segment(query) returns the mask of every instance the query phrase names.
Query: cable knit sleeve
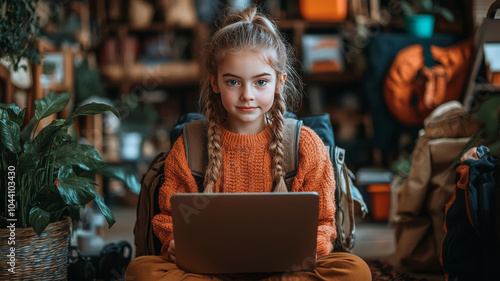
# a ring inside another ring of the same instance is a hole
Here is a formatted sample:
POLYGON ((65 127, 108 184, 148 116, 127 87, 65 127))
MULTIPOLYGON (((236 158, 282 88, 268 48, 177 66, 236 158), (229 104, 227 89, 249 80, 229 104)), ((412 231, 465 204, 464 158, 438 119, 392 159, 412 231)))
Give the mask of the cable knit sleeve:
POLYGON ((321 139, 313 130, 303 125, 301 132, 299 146, 299 164, 292 188, 292 191, 316 191, 319 195, 319 210, 318 225, 317 248, 317 254, 318 258, 327 254, 333 250, 333 242, 336 237, 335 218, 335 200, 334 195, 335 181, 333 168, 328 154, 321 139))
POLYGON ((198 188, 189 168, 187 163, 183 136, 181 136, 174 144, 169 154, 165 160, 165 180, 159 192, 159 204, 161 212, 154 217, 152 222, 154 232, 161 242, 162 244, 161 255, 166 257, 169 243, 173 238, 172 209, 170 199, 173 194, 180 193, 191 193, 198 192, 198 188))

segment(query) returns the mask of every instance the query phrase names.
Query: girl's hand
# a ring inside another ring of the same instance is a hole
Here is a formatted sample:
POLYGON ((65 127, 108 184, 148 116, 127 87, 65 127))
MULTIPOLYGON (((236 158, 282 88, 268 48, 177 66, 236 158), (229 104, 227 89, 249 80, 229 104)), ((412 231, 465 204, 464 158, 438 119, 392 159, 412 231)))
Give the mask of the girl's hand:
POLYGON ((175 244, 174 240, 171 240, 169 243, 169 247, 167 251, 171 259, 175 262, 176 262, 175 249, 175 244))

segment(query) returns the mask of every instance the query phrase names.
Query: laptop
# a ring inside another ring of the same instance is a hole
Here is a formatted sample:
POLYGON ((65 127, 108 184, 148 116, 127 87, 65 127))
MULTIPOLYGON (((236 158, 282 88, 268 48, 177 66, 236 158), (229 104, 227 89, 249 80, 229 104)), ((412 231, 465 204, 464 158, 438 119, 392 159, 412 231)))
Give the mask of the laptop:
POLYGON ((176 246, 176 262, 178 267, 188 272, 203 274, 256 273, 289 272, 314 269, 317 265, 315 260, 318 219, 319 197, 317 192, 293 192, 289 193, 232 193, 210 194, 191 193, 187 194, 175 194, 171 198, 174 234, 174 238, 176 246))

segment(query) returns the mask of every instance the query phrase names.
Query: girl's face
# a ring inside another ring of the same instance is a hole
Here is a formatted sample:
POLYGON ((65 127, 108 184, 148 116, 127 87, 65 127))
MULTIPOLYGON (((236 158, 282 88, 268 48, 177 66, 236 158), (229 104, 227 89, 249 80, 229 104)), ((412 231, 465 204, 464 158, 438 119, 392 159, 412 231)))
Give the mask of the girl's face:
POLYGON ((247 50, 239 53, 228 53, 222 61, 218 68, 217 78, 212 77, 211 82, 214 92, 221 95, 222 103, 228 114, 224 127, 232 132, 243 134, 256 134, 263 130, 266 126, 265 113, 269 111, 273 105, 275 92, 277 92, 277 83, 280 83, 286 78, 285 74, 280 75, 278 82, 276 72, 266 61, 262 52, 247 50))

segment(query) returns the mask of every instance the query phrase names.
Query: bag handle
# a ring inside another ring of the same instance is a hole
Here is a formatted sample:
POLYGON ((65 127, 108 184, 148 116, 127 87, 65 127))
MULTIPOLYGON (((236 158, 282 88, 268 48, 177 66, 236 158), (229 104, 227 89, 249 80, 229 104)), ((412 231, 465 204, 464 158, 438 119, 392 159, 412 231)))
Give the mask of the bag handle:
POLYGON ((490 5, 490 6, 487 13, 488 18, 493 19, 495 18, 496 11, 499 9, 500 9, 500 0, 498 0, 496 1, 490 5))
POLYGON ((447 84, 447 74, 445 68, 441 65, 436 65, 431 68, 424 67, 422 73, 426 78, 424 95, 423 100, 425 107, 429 109, 433 109, 439 105, 439 101, 443 101, 446 94, 447 84))

